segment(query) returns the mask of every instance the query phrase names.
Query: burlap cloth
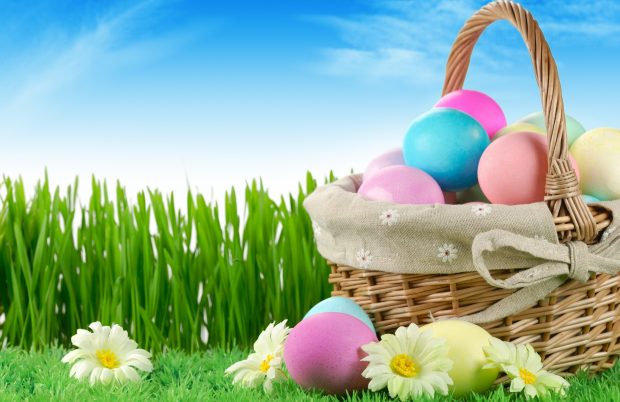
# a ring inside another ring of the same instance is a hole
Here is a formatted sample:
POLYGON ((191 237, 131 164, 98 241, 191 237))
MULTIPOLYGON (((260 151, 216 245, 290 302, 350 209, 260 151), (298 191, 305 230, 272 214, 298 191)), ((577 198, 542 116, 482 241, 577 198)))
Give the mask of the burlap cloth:
MULTIPOLYGON (((361 182, 361 175, 354 175, 317 189, 305 200, 304 205, 312 219, 317 246, 321 255, 332 262, 357 268, 396 273, 419 274, 446 274, 476 271, 491 285, 508 289, 520 289, 482 312, 463 318, 476 323, 484 323, 504 318, 533 306, 569 278, 586 282, 591 272, 617 274, 620 270, 620 230, 616 230, 618 223, 614 220, 595 245, 589 246, 582 242, 558 243, 552 214, 545 203, 510 206, 490 204, 470 205, 401 205, 366 200, 355 193, 361 182), (491 271, 524 268, 507 280, 494 280, 491 271)), ((599 203, 610 210, 613 217, 620 216, 620 200, 599 203)))

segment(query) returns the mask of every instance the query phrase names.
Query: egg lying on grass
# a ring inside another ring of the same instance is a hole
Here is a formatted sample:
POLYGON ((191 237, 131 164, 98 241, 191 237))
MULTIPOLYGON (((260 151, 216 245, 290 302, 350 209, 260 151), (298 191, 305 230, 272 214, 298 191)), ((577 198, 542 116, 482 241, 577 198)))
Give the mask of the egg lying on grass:
POLYGON ((371 342, 376 342, 377 338, 375 332, 369 328, 367 324, 348 314, 329 312, 315 314, 303 320, 293 328, 289 334, 284 347, 284 359, 288 370, 293 380, 303 388, 321 390, 326 393, 340 395, 349 391, 366 389, 369 381, 361 375, 368 363, 360 361, 365 355, 361 347, 371 342))

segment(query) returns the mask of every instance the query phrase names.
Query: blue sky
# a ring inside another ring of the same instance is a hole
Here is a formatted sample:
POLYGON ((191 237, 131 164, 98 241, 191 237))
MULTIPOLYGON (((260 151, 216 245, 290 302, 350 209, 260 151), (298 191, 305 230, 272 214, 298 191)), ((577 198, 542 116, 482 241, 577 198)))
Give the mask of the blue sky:
MULTIPOLYGON (((113 181, 119 179, 133 192, 148 186, 168 191, 183 191, 188 187, 219 196, 228 188, 260 175, 275 194, 293 190, 307 169, 320 176, 332 169, 339 175, 362 169, 376 153, 399 145, 409 122, 434 104, 441 92, 443 68, 453 39, 467 17, 485 2, 469 1, 269 1, 265 2, 153 0, 147 1, 51 1, 24 2, 0 0, 0 139, 0 171, 10 176, 22 175, 31 186, 47 167, 54 184, 66 185, 78 174, 86 180, 90 174, 113 181)), ((620 3, 613 1, 554 1, 524 1, 538 19, 557 59, 568 113, 590 128, 605 126, 620 127, 620 77, 620 3)), ((500 102, 510 121, 541 108, 527 52, 517 33, 504 22, 487 30, 475 51, 466 87, 486 92, 500 102)))

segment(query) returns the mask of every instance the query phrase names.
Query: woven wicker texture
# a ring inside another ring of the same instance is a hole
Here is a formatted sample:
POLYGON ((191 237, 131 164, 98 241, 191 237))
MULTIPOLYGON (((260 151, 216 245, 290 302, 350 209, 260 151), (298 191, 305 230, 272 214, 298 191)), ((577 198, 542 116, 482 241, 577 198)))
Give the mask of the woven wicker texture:
MULTIPOLYGON (((580 240, 592 245, 599 237, 599 233, 609 225, 611 217, 609 211, 586 206, 582 200, 576 175, 567 159, 567 140, 563 102, 557 68, 545 39, 537 23, 530 13, 516 3, 498 0, 484 7, 467 21, 454 43, 447 65, 444 94, 462 88, 474 46, 484 29, 496 20, 507 20, 520 32, 530 52, 546 118, 549 146, 549 160, 546 188, 546 200, 552 212, 559 240, 563 242, 580 240)), ((584 283, 570 279, 536 306, 502 320, 482 325, 493 335, 501 339, 518 343, 531 343, 542 356, 546 368, 564 374, 569 374, 583 368, 594 372, 611 367, 620 350, 617 340, 620 334, 620 276, 597 274, 584 283)), ((445 275, 394 274, 360 269, 332 264, 330 280, 334 287, 333 295, 351 297, 370 314, 379 333, 390 332, 401 326, 411 323, 424 324, 439 318, 459 317, 481 311, 511 294, 511 290, 492 287, 478 273, 464 273, 445 275)), ((496 278, 506 278, 515 272, 504 272, 496 278)))
POLYGON ((591 212, 582 199, 577 177, 568 160, 568 148, 564 108, 561 87, 556 65, 548 45, 538 24, 531 14, 517 3, 498 0, 484 7, 467 21, 455 40, 447 65, 443 95, 462 88, 475 44, 485 28, 496 20, 508 20, 521 34, 529 50, 540 93, 547 128, 549 149, 548 162, 548 171, 546 183, 546 199, 554 217, 570 219, 560 219, 561 225, 558 233, 560 241, 581 240, 592 244, 598 233, 596 211, 591 212))

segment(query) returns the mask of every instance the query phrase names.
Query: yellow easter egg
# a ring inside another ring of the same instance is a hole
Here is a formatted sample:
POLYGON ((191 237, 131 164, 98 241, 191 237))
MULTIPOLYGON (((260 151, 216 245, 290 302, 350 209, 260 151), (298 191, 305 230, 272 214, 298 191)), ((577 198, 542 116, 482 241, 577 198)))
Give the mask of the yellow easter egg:
POLYGON ((489 345, 489 340, 492 336, 481 327, 471 323, 455 319, 453 320, 441 320, 421 327, 422 331, 431 330, 434 337, 440 337, 446 339, 449 348, 448 357, 453 361, 453 366, 449 373, 454 383, 450 388, 457 397, 473 392, 482 393, 492 386, 499 373, 499 369, 482 369, 486 362, 483 346, 489 345))
POLYGON ((508 125, 496 133, 497 134, 493 137, 493 141, 497 140, 497 139, 510 134, 520 132, 530 132, 546 136, 546 130, 535 125, 530 123, 519 122, 508 125))
POLYGON ((575 141, 569 150, 577 162, 580 172, 580 182, 582 192, 595 197, 602 201, 620 199, 620 130, 611 128, 598 128, 586 132, 575 141))

